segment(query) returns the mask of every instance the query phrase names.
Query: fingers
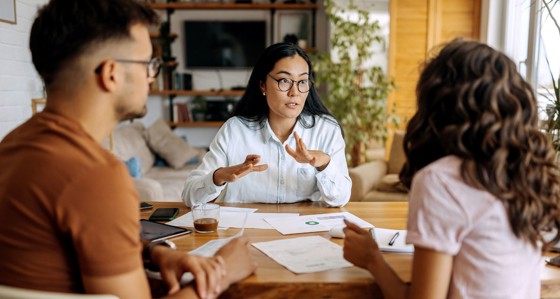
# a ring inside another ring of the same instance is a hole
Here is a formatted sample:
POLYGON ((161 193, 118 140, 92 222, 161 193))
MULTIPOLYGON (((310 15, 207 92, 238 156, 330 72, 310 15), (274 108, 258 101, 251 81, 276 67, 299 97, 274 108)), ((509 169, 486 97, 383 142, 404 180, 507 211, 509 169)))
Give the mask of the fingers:
POLYGON ((365 231, 355 224, 351 222, 346 219, 344 219, 344 223, 346 224, 346 227, 342 230, 346 233, 350 231, 356 232, 357 233, 361 233, 365 231))
POLYGON ((248 155, 247 155, 244 163, 251 164, 258 164, 260 161, 260 155, 252 154, 248 155))
POLYGON ((252 171, 257 172, 263 171, 267 169, 268 169, 268 164, 262 164, 260 165, 255 165, 252 167, 252 171))
POLYGON ((162 277, 168 288, 168 294, 170 295, 175 293, 179 291, 180 289, 180 284, 178 278, 176 274, 180 274, 179 273, 175 273, 171 268, 165 268, 160 270, 162 277))
POLYGON ((287 143, 285 147, 287 153, 295 159, 297 160, 297 154, 287 143))
POLYGON ((221 281, 225 275, 225 269, 223 261, 215 257, 213 258, 204 258, 196 257, 199 261, 196 267, 191 267, 191 272, 195 278, 195 282, 199 296, 203 298, 216 297, 221 291, 221 281))

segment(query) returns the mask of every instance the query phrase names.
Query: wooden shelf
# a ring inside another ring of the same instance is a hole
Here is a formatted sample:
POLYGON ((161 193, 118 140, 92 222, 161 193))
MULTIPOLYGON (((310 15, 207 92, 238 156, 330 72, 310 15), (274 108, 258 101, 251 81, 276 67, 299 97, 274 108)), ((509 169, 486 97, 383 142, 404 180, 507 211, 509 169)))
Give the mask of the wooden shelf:
MULTIPOLYGON (((150 33, 150 38, 152 39, 156 39, 160 37, 160 33, 158 32, 150 32, 149 35, 150 33)), ((169 38, 172 38, 170 39, 175 40, 178 36, 178 34, 176 33, 169 33, 169 38)))
POLYGON ((223 91, 216 90, 186 90, 151 90, 149 95, 175 95, 194 96, 198 95, 207 96, 242 96, 246 90, 221 90, 223 91))
POLYGON ((200 128, 207 127, 221 127, 224 123, 224 121, 208 121, 198 122, 194 121, 196 122, 168 122, 168 125, 172 127, 202 127, 200 128))
POLYGON ((317 9, 318 5, 315 3, 291 4, 275 3, 252 3, 248 4, 240 3, 239 4, 233 3, 198 3, 178 2, 173 3, 154 3, 150 6, 155 9, 188 9, 195 10, 197 9, 202 10, 225 9, 241 9, 246 10, 251 9, 256 10, 279 9, 317 9))

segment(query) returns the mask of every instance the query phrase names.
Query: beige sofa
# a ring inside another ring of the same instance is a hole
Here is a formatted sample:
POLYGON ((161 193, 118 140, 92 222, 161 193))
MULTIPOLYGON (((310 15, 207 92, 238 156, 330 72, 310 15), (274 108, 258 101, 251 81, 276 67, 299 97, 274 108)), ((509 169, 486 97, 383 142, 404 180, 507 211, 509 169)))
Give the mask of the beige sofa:
POLYGON ((165 122, 159 120, 146 129, 142 123, 136 122, 121 125, 113 131, 113 152, 121 161, 126 161, 133 157, 139 158, 141 171, 140 177, 133 179, 140 196, 141 201, 171 201, 180 202, 185 179, 190 172, 197 167, 206 151, 192 147, 172 132, 165 122), (156 154, 168 163, 164 166, 155 166, 156 162, 162 163, 162 161, 156 161, 156 154))
POLYGON ((407 189, 399 182, 398 175, 405 161, 405 157, 402 145, 404 132, 398 131, 394 134, 388 162, 380 159, 365 163, 353 168, 349 169, 349 174, 352 180, 352 191, 350 201, 364 201, 368 202, 375 201, 408 201, 407 189))

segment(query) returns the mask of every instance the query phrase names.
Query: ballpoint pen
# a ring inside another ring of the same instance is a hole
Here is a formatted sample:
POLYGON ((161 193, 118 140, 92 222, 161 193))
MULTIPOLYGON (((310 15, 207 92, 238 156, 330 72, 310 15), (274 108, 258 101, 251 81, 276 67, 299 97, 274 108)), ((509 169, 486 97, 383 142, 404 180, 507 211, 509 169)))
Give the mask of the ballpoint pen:
POLYGON ((391 239, 388 244, 389 246, 393 246, 394 243, 399 235, 399 232, 396 232, 391 239))

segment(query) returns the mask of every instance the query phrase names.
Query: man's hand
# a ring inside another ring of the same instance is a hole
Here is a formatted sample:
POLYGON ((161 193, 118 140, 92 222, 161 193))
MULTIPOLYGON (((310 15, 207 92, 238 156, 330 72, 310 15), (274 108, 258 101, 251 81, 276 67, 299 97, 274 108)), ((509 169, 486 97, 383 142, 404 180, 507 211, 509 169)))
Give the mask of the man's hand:
POLYGON ((225 263, 227 270, 226 280, 227 284, 221 286, 224 290, 232 284, 237 282, 245 278, 251 274, 256 270, 257 266, 256 262, 251 257, 249 253, 249 247, 248 249, 249 239, 243 236, 232 240, 217 252, 215 256, 221 257, 225 263))
POLYGON ((247 155, 246 159, 244 163, 228 167, 219 168, 214 172, 213 177, 214 184, 218 186, 222 185, 227 182, 233 182, 251 172, 258 172, 266 170, 268 168, 268 164, 257 165, 260 161, 260 155, 247 155))
POLYGON ((169 290, 169 294, 174 294, 180 290, 180 279, 185 272, 191 272, 195 278, 196 290, 197 294, 202 298, 215 298, 223 291, 222 287, 226 274, 226 268, 223 258, 219 256, 209 258, 186 254, 186 253, 172 250, 163 246, 155 246, 152 252, 152 262, 158 266, 163 279, 169 290))
POLYGON ((296 141, 296 147, 295 152, 287 143, 285 148, 289 155, 293 157, 297 162, 302 163, 307 163, 315 167, 320 171, 324 170, 330 162, 330 156, 325 153, 321 151, 315 150, 308 150, 306 146, 302 140, 295 131, 294 134, 296 141))

